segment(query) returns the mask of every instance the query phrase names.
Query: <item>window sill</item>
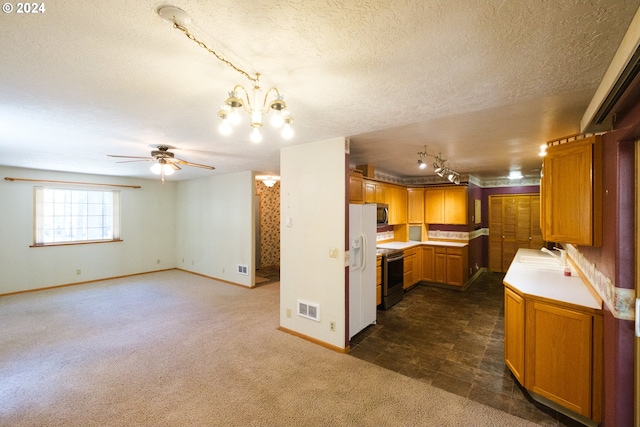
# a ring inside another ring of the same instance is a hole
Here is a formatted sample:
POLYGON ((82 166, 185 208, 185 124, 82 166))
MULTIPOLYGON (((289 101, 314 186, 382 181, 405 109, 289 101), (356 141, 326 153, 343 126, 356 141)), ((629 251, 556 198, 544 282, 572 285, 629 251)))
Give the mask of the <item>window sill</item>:
POLYGON ((94 244, 107 243, 122 242, 122 239, 117 239, 115 240, 103 240, 89 241, 67 242, 52 243, 40 244, 33 244, 29 246, 32 248, 48 247, 55 246, 70 246, 77 245, 94 244))

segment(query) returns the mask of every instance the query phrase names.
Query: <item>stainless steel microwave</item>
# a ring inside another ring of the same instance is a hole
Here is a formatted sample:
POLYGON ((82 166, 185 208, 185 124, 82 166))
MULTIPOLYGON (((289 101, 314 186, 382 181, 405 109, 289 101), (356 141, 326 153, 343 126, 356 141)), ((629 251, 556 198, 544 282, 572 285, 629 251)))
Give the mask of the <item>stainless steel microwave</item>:
POLYGON ((384 226, 388 225, 389 216, 388 205, 386 204, 377 204, 377 225, 380 226, 384 226))

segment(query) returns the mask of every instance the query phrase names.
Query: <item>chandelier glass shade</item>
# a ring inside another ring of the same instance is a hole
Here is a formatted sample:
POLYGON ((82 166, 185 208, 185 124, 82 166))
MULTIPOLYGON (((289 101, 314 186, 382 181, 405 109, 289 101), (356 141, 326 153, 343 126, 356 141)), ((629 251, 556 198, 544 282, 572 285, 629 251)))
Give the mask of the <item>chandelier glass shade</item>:
POLYGON ((223 120, 218 129, 222 134, 227 135, 231 133, 234 126, 241 122, 241 118, 240 111, 242 110, 250 116, 252 130, 250 138, 252 142, 257 143, 262 141, 262 136, 260 129, 263 125, 263 117, 272 112, 271 124, 275 127, 282 129, 282 136, 286 139, 290 139, 293 135, 293 130, 291 126, 293 119, 282 96, 279 92, 277 88, 273 87, 267 90, 263 97, 262 91, 259 85, 259 74, 257 74, 251 93, 245 89, 243 85, 236 85, 233 90, 228 93, 228 97, 218 112, 218 116, 223 120))

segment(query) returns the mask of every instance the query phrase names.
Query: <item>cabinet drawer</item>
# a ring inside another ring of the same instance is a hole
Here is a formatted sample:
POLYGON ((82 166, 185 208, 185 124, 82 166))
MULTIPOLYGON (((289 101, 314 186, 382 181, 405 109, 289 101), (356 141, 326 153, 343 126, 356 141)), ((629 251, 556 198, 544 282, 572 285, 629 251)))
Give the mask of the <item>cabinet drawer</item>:
POLYGON ((445 247, 435 247, 435 253, 447 253, 447 248, 445 247))
POLYGON ((463 252, 462 248, 460 248, 448 247, 446 251, 448 253, 446 254, 457 255, 462 255, 463 253, 463 252))

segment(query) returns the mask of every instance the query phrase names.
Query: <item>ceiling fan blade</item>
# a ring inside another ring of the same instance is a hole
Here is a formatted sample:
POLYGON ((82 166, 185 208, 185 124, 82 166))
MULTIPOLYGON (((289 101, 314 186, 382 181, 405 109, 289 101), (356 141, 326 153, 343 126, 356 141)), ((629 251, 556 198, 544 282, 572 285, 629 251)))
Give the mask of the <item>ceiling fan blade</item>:
POLYGON ((131 156, 113 155, 106 155, 110 157, 123 158, 142 159, 154 160, 154 157, 144 156, 146 157, 136 156, 131 156))
POLYGON ((155 160, 156 159, 148 159, 144 158, 146 159, 134 160, 117 161, 116 163, 121 163, 138 162, 147 162, 155 160))
POLYGON ((181 170, 181 168, 174 162, 169 161, 169 162, 165 163, 171 166, 174 170, 181 170))
POLYGON ((202 168, 205 169, 213 170, 216 168, 212 166, 211 166, 194 163, 179 159, 175 158, 174 157, 173 162, 184 165, 202 168))

